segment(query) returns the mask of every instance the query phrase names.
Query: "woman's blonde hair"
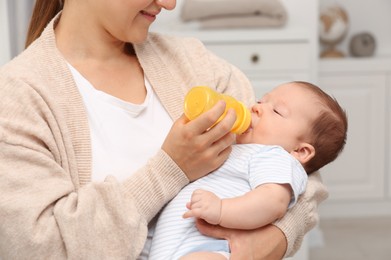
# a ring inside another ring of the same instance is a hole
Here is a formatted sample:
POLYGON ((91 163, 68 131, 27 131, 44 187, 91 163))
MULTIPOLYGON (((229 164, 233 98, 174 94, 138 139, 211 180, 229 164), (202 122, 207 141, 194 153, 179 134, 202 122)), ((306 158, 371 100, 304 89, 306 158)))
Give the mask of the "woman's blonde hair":
POLYGON ((35 40, 39 37, 44 29, 47 25, 63 7, 63 0, 36 0, 35 3, 27 34, 26 39, 25 46, 26 48, 35 40))

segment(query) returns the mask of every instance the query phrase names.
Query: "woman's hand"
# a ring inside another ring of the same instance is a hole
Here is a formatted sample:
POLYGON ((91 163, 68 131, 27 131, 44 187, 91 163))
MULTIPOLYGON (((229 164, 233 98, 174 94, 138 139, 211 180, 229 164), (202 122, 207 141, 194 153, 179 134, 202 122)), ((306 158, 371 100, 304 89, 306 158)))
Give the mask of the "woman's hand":
POLYGON ((231 146, 235 140, 235 135, 229 132, 233 125, 236 119, 235 111, 230 109, 222 120, 214 126, 213 125, 223 113, 225 109, 225 102, 219 101, 213 108, 191 121, 188 120, 183 114, 173 125, 162 146, 162 148, 175 162, 183 171, 191 182, 205 175, 219 167, 228 157, 231 150, 231 146))
POLYGON ((200 219, 198 219, 196 223, 199 230, 202 234, 209 236, 228 240, 231 251, 231 259, 236 260, 245 260, 249 259, 266 260, 273 260, 282 259, 286 253, 287 244, 285 236, 279 228, 271 224, 254 230, 245 230, 229 229, 216 225, 211 225, 200 219))

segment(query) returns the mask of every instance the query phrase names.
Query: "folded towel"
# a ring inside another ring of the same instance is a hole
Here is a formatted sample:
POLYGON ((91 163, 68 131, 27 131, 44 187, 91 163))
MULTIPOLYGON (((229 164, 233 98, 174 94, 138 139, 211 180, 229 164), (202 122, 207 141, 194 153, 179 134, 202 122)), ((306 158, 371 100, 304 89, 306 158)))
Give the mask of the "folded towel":
POLYGON ((221 17, 247 15, 264 16, 275 19, 286 20, 287 12, 280 0, 183 0, 184 2, 181 11, 181 18, 183 21, 200 20, 221 17))
POLYGON ((286 22, 286 15, 282 18, 276 18, 264 16, 254 15, 252 16, 242 16, 222 17, 206 19, 199 21, 199 25, 201 29, 220 29, 225 28, 229 29, 242 28, 254 28, 275 27, 279 27, 283 26, 286 22))

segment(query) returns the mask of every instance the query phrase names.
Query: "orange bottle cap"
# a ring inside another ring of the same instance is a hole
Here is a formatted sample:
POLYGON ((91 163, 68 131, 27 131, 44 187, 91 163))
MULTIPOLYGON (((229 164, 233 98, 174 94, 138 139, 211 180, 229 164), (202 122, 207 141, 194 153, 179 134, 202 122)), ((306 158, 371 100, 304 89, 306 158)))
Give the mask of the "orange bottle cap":
POLYGON ((226 103, 226 109, 222 116, 214 123, 216 124, 222 120, 225 116, 228 109, 232 108, 235 110, 237 118, 231 130, 232 133, 241 134, 246 131, 249 127, 251 123, 251 114, 249 110, 243 103, 228 95, 220 94, 212 89, 206 86, 196 86, 189 90, 189 91, 185 98, 184 107, 184 112, 186 116, 190 121, 196 118, 213 107, 218 101, 218 100, 223 99, 226 103))
POLYGON ((188 93, 185 98, 184 107, 184 112, 188 119, 192 120, 196 118, 203 113, 212 108, 215 103, 217 102, 217 98, 218 94, 208 87, 202 86, 198 86, 192 88, 188 93))

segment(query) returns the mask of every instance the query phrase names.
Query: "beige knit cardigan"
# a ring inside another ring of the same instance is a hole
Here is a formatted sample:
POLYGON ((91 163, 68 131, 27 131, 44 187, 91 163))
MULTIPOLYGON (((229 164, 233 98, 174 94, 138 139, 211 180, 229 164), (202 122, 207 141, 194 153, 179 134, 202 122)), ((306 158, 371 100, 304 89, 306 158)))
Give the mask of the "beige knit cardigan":
MULTIPOLYGON (((121 182, 110 176, 102 183, 91 182, 91 147, 87 118, 83 101, 63 57, 56 47, 53 20, 38 39, 24 52, 0 69, 0 259, 135 259, 141 251, 146 238, 148 221, 189 181, 184 174, 162 149, 140 170, 129 174, 129 178, 121 182)), ((248 106, 254 101, 250 83, 242 73, 232 66, 208 52, 199 41, 192 39, 183 39, 151 34, 143 44, 134 47, 145 74, 173 120, 177 119, 182 113, 182 102, 189 87, 196 85, 208 85, 243 100, 248 106)), ((303 236, 317 221, 317 205, 328 194, 315 173, 309 180, 307 191, 294 209, 287 213, 284 219, 275 224, 285 232, 288 243, 287 255, 295 251, 300 245, 303 236)))

